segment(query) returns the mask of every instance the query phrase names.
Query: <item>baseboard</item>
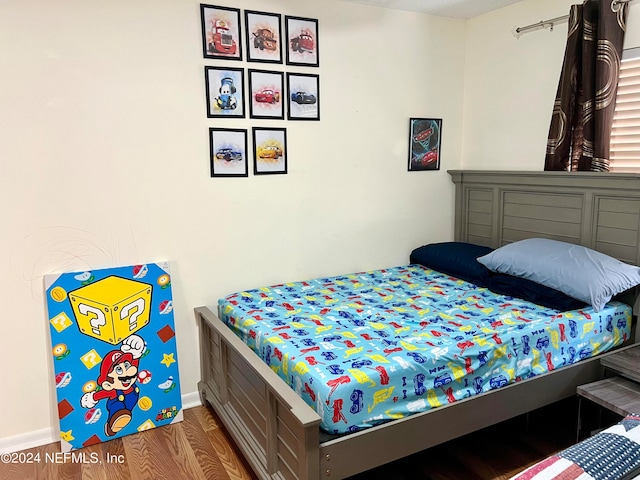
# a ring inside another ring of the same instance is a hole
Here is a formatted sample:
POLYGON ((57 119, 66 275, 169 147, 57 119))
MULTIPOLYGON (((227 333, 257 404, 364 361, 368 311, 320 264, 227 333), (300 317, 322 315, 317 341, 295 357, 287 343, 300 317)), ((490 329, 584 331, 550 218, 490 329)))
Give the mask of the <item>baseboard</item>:
POLYGON ((186 394, 182 394, 181 398, 182 400, 182 405, 183 409, 187 409, 199 406, 202 404, 198 390, 194 392, 191 392, 186 394))
MULTIPOLYGON (((9 437, 0 438, 0 455, 8 453, 16 452, 56 442, 60 440, 58 430, 51 427, 24 433, 9 437)), ((183 410, 195 407, 201 405, 199 393, 196 391, 181 395, 183 410)))
POLYGON ((46 428, 29 432, 9 437, 0 438, 0 455, 2 454, 11 453, 51 443, 58 441, 60 437, 56 435, 53 428, 46 428))

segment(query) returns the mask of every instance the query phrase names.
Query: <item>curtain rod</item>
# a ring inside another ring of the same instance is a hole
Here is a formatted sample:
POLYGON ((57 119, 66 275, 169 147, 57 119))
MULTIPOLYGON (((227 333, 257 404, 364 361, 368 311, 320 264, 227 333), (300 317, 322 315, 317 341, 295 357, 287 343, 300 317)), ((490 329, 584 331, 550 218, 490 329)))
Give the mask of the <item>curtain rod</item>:
MULTIPOLYGON (((513 31, 514 35, 517 37, 524 32, 532 29, 549 27, 551 31, 552 31, 555 24, 566 20, 569 18, 569 15, 562 16, 547 20, 545 20, 532 24, 522 27, 515 28, 513 31)), ((634 0, 612 0, 611 4, 612 8, 619 4, 627 3, 634 0)))

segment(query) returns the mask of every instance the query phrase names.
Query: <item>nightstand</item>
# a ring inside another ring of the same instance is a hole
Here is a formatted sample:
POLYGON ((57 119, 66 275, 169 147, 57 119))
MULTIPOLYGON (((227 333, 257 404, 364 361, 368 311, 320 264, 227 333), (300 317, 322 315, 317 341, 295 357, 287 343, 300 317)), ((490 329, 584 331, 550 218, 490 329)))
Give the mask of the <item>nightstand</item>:
POLYGON ((617 353, 613 353, 601 359, 601 365, 606 368, 613 371, 617 374, 628 378, 637 382, 640 382, 640 344, 625 349, 617 353))
POLYGON ((581 399, 585 398, 604 408, 622 416, 633 413, 640 414, 640 344, 625 349, 617 353, 613 353, 605 356, 601 360, 601 365, 615 375, 592 383, 578 386, 576 391, 579 397, 577 438, 578 440, 581 427, 581 399))
POLYGON ((621 377, 613 377, 583 385, 577 387, 577 392, 580 396, 590 400, 597 404, 622 416, 625 416, 632 413, 640 414, 640 386, 639 384, 621 377))

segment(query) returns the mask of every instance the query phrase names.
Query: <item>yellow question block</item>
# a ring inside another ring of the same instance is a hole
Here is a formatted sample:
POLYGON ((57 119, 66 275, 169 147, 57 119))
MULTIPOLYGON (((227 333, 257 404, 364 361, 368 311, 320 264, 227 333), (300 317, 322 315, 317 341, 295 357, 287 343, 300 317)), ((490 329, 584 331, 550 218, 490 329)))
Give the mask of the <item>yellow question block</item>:
POLYGON ((106 342, 115 345, 130 335, 139 330, 149 323, 151 312, 151 302, 152 286, 144 283, 115 276, 111 276, 75 290, 69 293, 69 298, 76 321, 81 332, 86 335, 106 342))

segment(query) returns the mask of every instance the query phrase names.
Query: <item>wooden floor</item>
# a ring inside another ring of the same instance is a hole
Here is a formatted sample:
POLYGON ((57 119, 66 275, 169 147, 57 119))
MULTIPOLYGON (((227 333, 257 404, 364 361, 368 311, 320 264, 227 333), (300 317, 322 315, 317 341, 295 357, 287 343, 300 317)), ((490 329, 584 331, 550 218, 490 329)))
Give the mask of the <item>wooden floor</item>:
MULTIPOLYGON (((74 452, 84 454, 84 458, 63 457, 58 443, 22 451, 15 460, 34 463, 4 463, 0 463, 0 480, 63 480, 67 479, 104 480, 214 479, 219 480, 257 479, 237 450, 216 415, 211 409, 201 406, 184 411, 184 422, 120 438, 74 452)), ((568 446, 575 441, 577 414, 577 400, 571 399, 531 413, 528 418, 519 417, 353 477, 349 480, 498 480, 505 479, 550 454, 568 446)))

